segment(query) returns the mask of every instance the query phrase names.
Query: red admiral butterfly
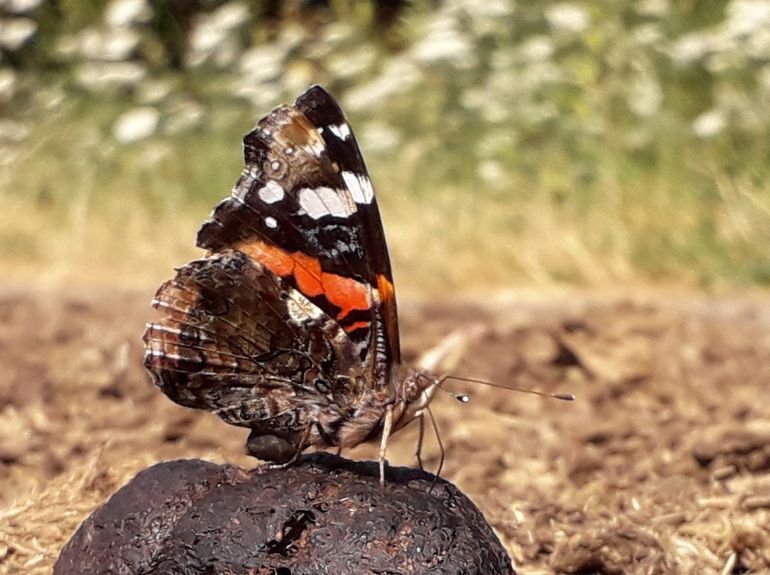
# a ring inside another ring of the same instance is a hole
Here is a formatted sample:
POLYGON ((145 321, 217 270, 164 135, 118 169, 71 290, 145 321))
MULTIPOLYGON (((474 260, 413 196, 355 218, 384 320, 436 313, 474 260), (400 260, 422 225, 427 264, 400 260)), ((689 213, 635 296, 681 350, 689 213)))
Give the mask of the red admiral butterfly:
POLYGON ((280 106, 265 117, 244 137, 245 167, 230 196, 219 204, 197 234, 197 246, 208 250, 205 257, 188 263, 158 289, 152 305, 166 314, 159 322, 147 325, 145 366, 162 391, 180 405, 213 411, 228 423, 252 429, 246 447, 256 458, 276 462, 293 462, 306 447, 351 447, 380 436, 380 481, 384 481, 385 452, 390 434, 422 415, 441 379, 434 374, 401 366, 396 304, 391 268, 379 211, 359 146, 338 104, 325 89, 315 85, 297 99, 294 106, 280 106))

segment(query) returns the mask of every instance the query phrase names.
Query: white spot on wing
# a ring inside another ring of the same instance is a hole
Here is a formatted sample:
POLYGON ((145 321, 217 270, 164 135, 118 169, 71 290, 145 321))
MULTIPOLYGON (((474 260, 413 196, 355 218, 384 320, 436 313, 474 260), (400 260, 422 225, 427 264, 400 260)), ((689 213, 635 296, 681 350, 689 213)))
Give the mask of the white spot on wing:
POLYGON ((337 190, 327 187, 313 188, 302 188, 298 194, 298 199, 300 206, 308 216, 316 220, 327 215, 338 217, 348 217, 357 211, 356 204, 350 201, 350 197, 341 190, 337 190))
POLYGON ((275 228, 277 227, 277 223, 276 219, 270 216, 269 216, 264 219, 264 221, 266 226, 270 228, 275 228))
POLYGON ((284 198, 285 193, 283 187, 275 181, 270 181, 258 190, 258 194, 260 198, 263 201, 267 203, 274 203, 279 201, 284 198))
POLYGON ((147 350, 145 353, 145 357, 156 357, 162 359, 166 359, 174 361, 179 361, 198 362, 198 360, 191 358, 185 357, 178 354, 171 353, 167 353, 162 350, 147 350))
POLYGON ((342 176, 355 202, 358 203, 368 204, 372 202, 374 195, 372 184, 368 177, 364 173, 363 175, 354 173, 349 171, 343 171, 342 176))
POLYGON ((351 134, 350 127, 344 122, 338 125, 330 125, 329 129, 331 133, 341 140, 346 140, 351 134))
POLYGON ((287 302, 287 308, 290 318, 295 324, 299 324, 319 318, 323 314, 322 310, 310 301, 297 290, 291 290, 287 302))
POLYGON ((241 203, 244 203, 246 194, 249 190, 249 185, 237 185, 232 188, 231 193, 232 196, 241 203))
POLYGON ((243 171, 238 181, 231 191, 232 196, 241 203, 245 203, 246 196, 255 180, 258 178, 258 169, 254 166, 248 166, 243 171))
POLYGON ((181 334, 181 330, 177 328, 173 328, 173 327, 160 324, 146 323, 146 329, 152 329, 156 331, 174 334, 179 335, 181 334))

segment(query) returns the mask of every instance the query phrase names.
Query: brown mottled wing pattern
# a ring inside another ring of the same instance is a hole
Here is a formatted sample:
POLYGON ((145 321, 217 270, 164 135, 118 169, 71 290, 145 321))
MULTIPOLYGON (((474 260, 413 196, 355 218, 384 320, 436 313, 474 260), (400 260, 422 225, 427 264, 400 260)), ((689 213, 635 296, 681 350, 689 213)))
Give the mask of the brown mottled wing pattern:
POLYGON ((396 306, 390 264, 381 221, 371 182, 354 136, 339 106, 323 88, 315 86, 299 97, 294 106, 281 106, 262 119, 244 139, 245 167, 230 196, 219 204, 198 234, 198 246, 214 252, 232 248, 246 253, 302 293, 326 314, 337 321, 349 336, 374 388, 385 389, 390 385, 391 370, 400 360, 396 306))
POLYGON ((258 433, 277 433, 298 442, 298 437, 324 412, 326 422, 347 418, 350 398, 357 396, 362 379, 360 363, 354 356, 350 340, 338 324, 281 279, 242 252, 227 250, 179 267, 177 275, 158 289, 153 305, 166 313, 161 320, 148 326, 144 336, 146 347, 145 364, 159 387, 174 401, 186 406, 214 411, 229 423, 252 428, 258 433))

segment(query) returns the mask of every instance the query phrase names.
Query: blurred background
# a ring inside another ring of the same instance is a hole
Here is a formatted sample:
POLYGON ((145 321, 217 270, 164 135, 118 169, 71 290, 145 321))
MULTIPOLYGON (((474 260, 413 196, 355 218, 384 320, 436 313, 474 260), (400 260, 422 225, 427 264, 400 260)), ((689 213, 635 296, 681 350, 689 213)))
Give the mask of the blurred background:
POLYGON ((672 285, 714 289, 767 285, 770 280, 770 0, 658 0, 582 2, 439 0, 266 0, 254 2, 206 0, 0 0, 0 265, 6 282, 152 284, 194 254, 194 233, 215 203, 228 194, 242 166, 241 139, 259 117, 281 102, 290 102, 311 84, 322 83, 340 99, 360 140, 381 204, 400 291, 423 291, 571 284, 590 286, 672 285))
MULTIPOLYGON (((250 467, 255 461, 242 454, 246 431, 230 428, 210 413, 182 409, 153 388, 142 366, 144 321, 157 318, 148 300, 172 269, 201 254, 194 246, 195 233, 214 205, 228 195, 242 168, 242 138, 261 116, 319 82, 341 101, 362 147, 380 201, 400 300, 404 358, 410 362, 450 334, 471 338, 453 373, 526 389, 576 393, 578 401, 569 405, 456 381, 451 389, 473 396, 467 407, 442 394, 433 404, 448 457, 442 473, 476 500, 526 575, 550 573, 770 573, 770 418, 770 371, 770 0, 391 0, 0 0, 0 486, 0 573, 48 574, 59 551, 81 521, 140 469, 159 460, 198 457, 250 467)), ((417 429, 400 432, 388 448, 392 464, 414 465, 417 429)), ((425 466, 438 469, 439 448, 426 439, 425 466)), ((376 445, 344 453, 355 460, 376 457, 376 445)))

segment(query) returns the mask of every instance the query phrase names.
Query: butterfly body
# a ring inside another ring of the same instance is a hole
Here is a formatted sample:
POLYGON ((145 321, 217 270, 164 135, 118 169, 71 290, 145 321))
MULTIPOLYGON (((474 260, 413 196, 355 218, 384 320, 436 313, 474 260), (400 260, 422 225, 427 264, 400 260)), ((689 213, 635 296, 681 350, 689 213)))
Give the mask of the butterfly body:
POLYGON ((373 188, 355 138, 338 104, 318 85, 299 97, 294 106, 280 106, 260 121, 244 139, 245 167, 230 196, 219 204, 197 234, 197 245, 207 251, 206 256, 178 268, 176 276, 160 286, 152 303, 165 315, 145 330, 145 365, 159 388, 174 401, 185 406, 213 411, 228 423, 252 429, 247 446, 250 453, 266 461, 290 461, 308 446, 348 448, 379 437, 381 466, 389 434, 422 415, 440 381, 435 375, 401 366, 395 294, 386 243, 373 188))

